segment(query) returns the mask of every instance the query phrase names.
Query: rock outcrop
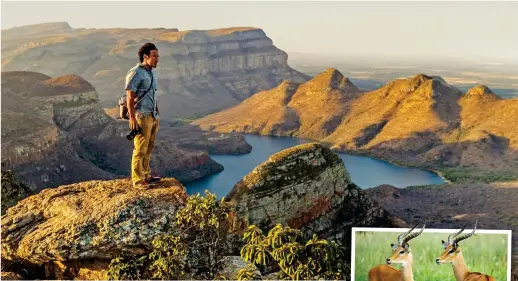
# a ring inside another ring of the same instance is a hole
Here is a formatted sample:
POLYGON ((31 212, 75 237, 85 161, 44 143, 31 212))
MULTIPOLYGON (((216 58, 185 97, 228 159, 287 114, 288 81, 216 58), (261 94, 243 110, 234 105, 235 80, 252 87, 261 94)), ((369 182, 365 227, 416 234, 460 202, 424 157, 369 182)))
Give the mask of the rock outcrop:
POLYGON ((334 150, 355 154, 367 155, 402 165, 444 171, 446 176, 451 175, 448 170, 453 169, 463 174, 481 175, 478 177, 464 177, 470 181, 489 181, 518 178, 518 125, 518 99, 500 99, 486 87, 480 85, 469 90, 465 95, 458 89, 448 84, 441 78, 420 74, 404 79, 393 80, 375 91, 361 92, 335 69, 328 69, 304 84, 285 82, 272 90, 260 92, 232 108, 200 118, 191 123, 205 130, 220 132, 240 132, 265 135, 292 136, 317 140, 327 144, 334 150))
MULTIPOLYGON (((110 117, 102 110, 97 93, 92 85, 80 77, 73 75, 52 78, 44 74, 32 72, 2 72, 2 161, 7 169, 12 169, 17 178, 37 190, 81 181, 99 179, 112 179, 129 176, 133 146, 126 138, 129 130, 127 122, 119 122, 110 117)), ((210 158, 207 152, 214 152, 236 154, 249 152, 251 148, 240 134, 223 134, 203 131, 191 125, 170 127, 165 123, 160 123, 163 127, 159 132, 152 159, 153 172, 166 176, 174 177, 182 181, 194 180, 223 169, 221 165, 210 158)))
POLYGON ((101 104, 105 107, 113 107, 117 105, 118 97, 122 94, 126 71, 138 62, 137 53, 140 46, 149 41, 155 43, 161 55, 157 70, 162 118, 168 119, 174 116, 193 116, 216 111, 236 104, 259 91, 272 88, 284 80, 289 79, 300 82, 307 80, 307 76, 289 67, 287 63, 287 54, 274 46, 272 41, 260 28, 246 27, 238 27, 221 29, 180 31, 176 29, 96 29, 72 28, 66 23, 47 23, 2 30, 2 66, 4 70, 25 70, 41 72, 51 76, 59 76, 73 74, 83 77, 93 84, 99 94, 101 104))
POLYGON ((118 255, 129 256, 150 252, 152 238, 159 234, 172 233, 176 221, 175 212, 185 204, 186 195, 184 187, 175 179, 165 178, 156 189, 142 190, 133 188, 129 180, 91 181, 44 190, 28 198, 8 210, 6 215, 2 216, 2 258, 11 261, 26 261, 36 265, 62 264, 69 271, 81 264, 81 261, 108 261, 118 255))
POLYGON ((391 227, 398 223, 390 214, 369 199, 364 192, 352 182, 339 156, 321 144, 311 143, 284 150, 272 156, 237 183, 227 196, 227 200, 235 203, 235 212, 232 217, 231 227, 238 233, 246 229, 248 225, 254 224, 264 229, 268 229, 278 223, 302 230, 306 233, 315 233, 321 236, 341 242, 348 247, 350 236, 350 226, 368 226, 391 227))

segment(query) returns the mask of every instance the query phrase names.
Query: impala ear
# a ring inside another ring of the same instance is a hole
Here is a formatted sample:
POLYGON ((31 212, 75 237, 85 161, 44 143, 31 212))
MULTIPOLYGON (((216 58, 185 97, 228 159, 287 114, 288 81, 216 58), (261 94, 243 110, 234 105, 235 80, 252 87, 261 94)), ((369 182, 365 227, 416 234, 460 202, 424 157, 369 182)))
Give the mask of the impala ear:
POLYGON ((391 242, 391 247, 394 252, 397 248, 397 245, 396 245, 392 243, 391 242))
POLYGON ((410 244, 405 244, 404 246, 405 250, 409 251, 410 246, 408 245, 410 244))
POLYGON ((444 246, 445 249, 447 247, 447 243, 443 240, 441 240, 442 241, 442 245, 444 246))

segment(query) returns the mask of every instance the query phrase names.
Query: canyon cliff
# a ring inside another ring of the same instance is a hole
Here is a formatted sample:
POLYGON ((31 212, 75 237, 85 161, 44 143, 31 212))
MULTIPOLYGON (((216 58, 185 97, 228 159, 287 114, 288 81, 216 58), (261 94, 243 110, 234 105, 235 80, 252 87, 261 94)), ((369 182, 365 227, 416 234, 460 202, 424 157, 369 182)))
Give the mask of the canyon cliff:
MULTIPOLYGON (((53 78, 40 73, 25 72, 2 72, 2 170, 9 169, 23 182, 29 185, 34 190, 93 179, 113 179, 129 176, 133 144, 125 138, 129 131, 127 122, 117 121, 109 117, 100 106, 96 90, 93 86, 81 77, 73 75, 62 76, 53 78)), ((223 169, 221 165, 210 158, 207 151, 215 151, 221 153, 246 153, 251 149, 242 136, 234 134, 207 133, 190 126, 167 127, 167 123, 158 135, 151 162, 154 172, 164 176, 172 176, 184 181, 196 179, 223 169)))
POLYGON ((157 70, 162 119, 202 115, 235 105, 257 92, 277 86, 281 82, 288 79, 299 82, 307 81, 309 77, 289 67, 286 53, 274 46, 272 41, 260 28, 246 27, 238 27, 208 30, 192 30, 180 31, 176 28, 134 29, 111 28, 98 29, 72 28, 66 23, 59 22, 25 26, 2 30, 2 67, 4 71, 22 70, 40 72, 50 76, 77 75, 92 83, 99 94, 99 100, 103 107, 110 108, 117 106, 118 97, 123 94, 126 72, 138 62, 137 51, 146 42, 154 42, 160 52, 160 61, 157 70))

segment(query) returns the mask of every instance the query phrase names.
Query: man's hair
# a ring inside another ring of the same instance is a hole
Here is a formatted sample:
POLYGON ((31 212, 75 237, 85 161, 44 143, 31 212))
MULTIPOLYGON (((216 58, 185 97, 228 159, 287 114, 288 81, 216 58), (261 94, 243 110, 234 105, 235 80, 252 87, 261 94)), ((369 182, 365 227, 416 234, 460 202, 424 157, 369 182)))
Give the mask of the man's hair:
POLYGON ((142 63, 144 58, 144 54, 148 56, 150 55, 151 50, 158 50, 154 44, 152 43, 146 43, 139 49, 138 54, 140 62, 142 63))

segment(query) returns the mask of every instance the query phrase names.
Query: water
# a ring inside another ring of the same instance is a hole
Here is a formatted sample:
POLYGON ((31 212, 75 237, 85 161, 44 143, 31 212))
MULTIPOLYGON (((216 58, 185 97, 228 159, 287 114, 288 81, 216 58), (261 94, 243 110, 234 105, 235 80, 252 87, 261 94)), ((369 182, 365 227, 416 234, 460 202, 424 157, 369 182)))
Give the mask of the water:
MULTIPOLYGON (((251 153, 243 155, 211 155, 212 158, 223 165, 225 169, 221 172, 196 181, 190 182, 185 184, 188 194, 195 194, 199 192, 203 196, 205 188, 219 197, 226 196, 235 184, 258 165, 265 161, 273 154, 287 148, 301 144, 315 141, 310 140, 287 137, 257 136, 259 135, 245 135, 245 139, 252 147, 251 153)), ((441 184, 445 181, 433 172, 412 168, 406 168, 393 165, 387 162, 362 156, 355 156, 342 153, 337 153, 343 161, 346 168, 350 174, 353 182, 362 188, 370 188, 383 184, 387 184, 402 188, 413 185, 441 184)))

